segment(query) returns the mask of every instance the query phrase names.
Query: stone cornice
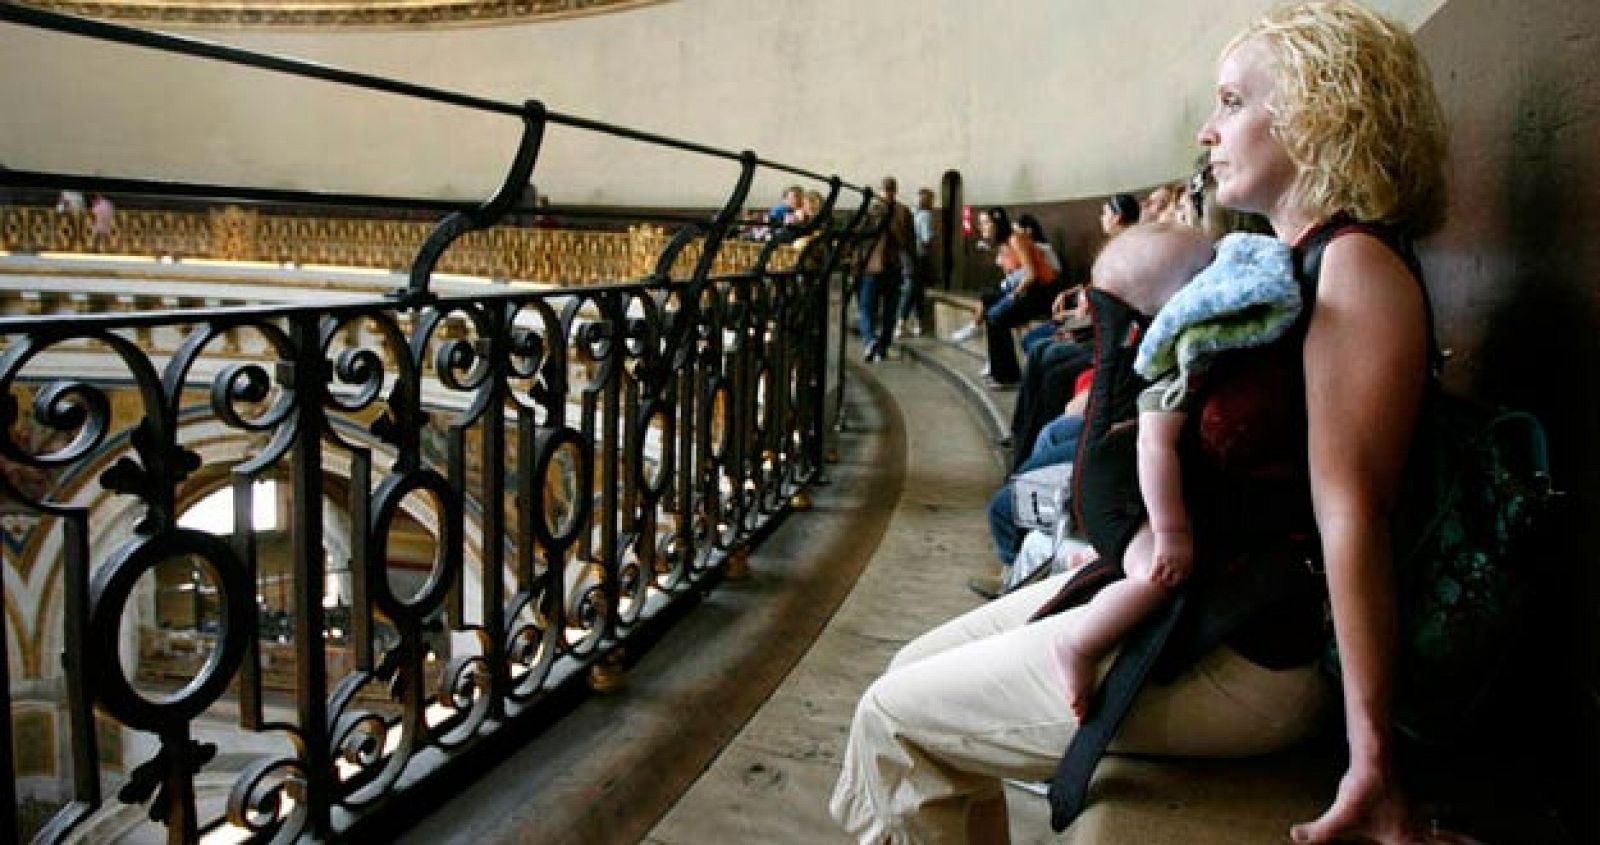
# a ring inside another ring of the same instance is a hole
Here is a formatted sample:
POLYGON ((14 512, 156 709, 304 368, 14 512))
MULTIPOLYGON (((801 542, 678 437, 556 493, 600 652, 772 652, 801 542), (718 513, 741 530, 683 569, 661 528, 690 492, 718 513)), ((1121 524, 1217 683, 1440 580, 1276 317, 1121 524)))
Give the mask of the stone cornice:
POLYGON ((247 29, 404 29, 499 25, 553 20, 624 11, 665 2, 661 0, 221 0, 111 0, 103 3, 92 0, 24 0, 24 5, 69 14, 133 24, 172 27, 247 29))

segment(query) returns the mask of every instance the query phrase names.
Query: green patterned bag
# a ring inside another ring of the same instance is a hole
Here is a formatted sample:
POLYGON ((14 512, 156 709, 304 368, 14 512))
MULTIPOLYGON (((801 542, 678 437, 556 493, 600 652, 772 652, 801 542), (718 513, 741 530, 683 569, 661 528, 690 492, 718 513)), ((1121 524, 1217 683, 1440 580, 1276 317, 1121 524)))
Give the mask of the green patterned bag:
MULTIPOLYGON (((1494 713, 1529 635, 1534 597, 1549 563, 1543 528, 1553 500, 1544 432, 1538 420, 1529 414, 1493 408, 1445 392, 1438 378, 1446 358, 1438 346, 1427 287, 1423 286, 1431 372, 1392 529, 1400 634, 1397 652, 1395 714, 1398 729, 1415 740, 1432 745, 1456 744, 1494 713)), ((1315 302, 1323 250, 1338 235, 1358 231, 1383 241, 1401 257, 1420 284, 1422 273, 1408 239, 1384 225, 1352 222, 1347 215, 1336 215, 1308 236, 1296 252, 1307 301, 1315 302)), ((1330 641, 1327 660, 1333 673, 1338 671, 1337 651, 1330 641)))
POLYGON ((1407 482, 1393 529, 1400 630, 1395 708, 1397 727, 1415 740, 1434 745, 1455 743, 1490 715, 1528 633, 1535 591, 1549 565, 1542 532, 1553 496, 1543 429, 1535 417, 1525 413, 1492 409, 1444 392, 1434 383, 1421 412, 1407 482))

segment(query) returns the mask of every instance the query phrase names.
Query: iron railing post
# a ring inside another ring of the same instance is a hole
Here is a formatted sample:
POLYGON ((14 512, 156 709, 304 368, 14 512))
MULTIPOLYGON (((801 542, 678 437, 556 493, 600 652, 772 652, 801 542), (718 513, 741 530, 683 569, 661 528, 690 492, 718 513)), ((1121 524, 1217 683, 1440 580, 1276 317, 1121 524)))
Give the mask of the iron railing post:
POLYGON ((284 365, 279 376, 287 379, 298 400, 291 460, 290 540, 295 579, 294 631, 297 643, 301 644, 295 665, 298 741, 304 780, 305 834, 319 840, 331 837, 331 802, 337 780, 333 767, 328 720, 326 655, 323 648, 325 612, 323 606, 325 554, 322 514, 322 440, 328 423, 323 402, 328 380, 317 315, 301 314, 291 319, 292 360, 284 365))
POLYGON ((523 103, 522 121, 523 129, 518 146, 506 176, 494 195, 481 206, 469 212, 453 212, 440 221, 421 246, 410 270, 408 287, 396 294, 404 304, 415 307, 430 300, 429 287, 432 273, 440 258, 452 243, 467 232, 482 230, 494 225, 514 206, 528 184, 540 150, 547 119, 545 105, 533 99, 523 103))

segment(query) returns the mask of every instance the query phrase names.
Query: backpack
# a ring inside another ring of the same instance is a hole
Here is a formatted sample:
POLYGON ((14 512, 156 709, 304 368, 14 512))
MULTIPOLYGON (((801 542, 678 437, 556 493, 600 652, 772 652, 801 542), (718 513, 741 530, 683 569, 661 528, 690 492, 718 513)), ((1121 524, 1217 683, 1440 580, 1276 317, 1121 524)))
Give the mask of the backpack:
POLYGON ((1047 465, 1013 476, 1010 481, 1013 509, 1013 523, 1023 531, 1039 531, 1049 533, 1064 532, 1070 530, 1070 519, 1066 500, 1073 473, 1073 463, 1069 462, 1047 465))
MULTIPOLYGON (((1533 415, 1491 406, 1446 392, 1439 380, 1443 360, 1434 335, 1431 304, 1423 287, 1432 364, 1391 529, 1399 630, 1396 652, 1394 712, 1396 726, 1404 735, 1427 745, 1450 745, 1476 736, 1473 729, 1487 724, 1531 626, 1533 605, 1546 563, 1544 528, 1554 500, 1544 430, 1533 415)), ((1375 226, 1330 225, 1304 249, 1303 274, 1313 296, 1323 247, 1340 233, 1357 229, 1385 240, 1408 262, 1419 281, 1422 277, 1407 242, 1375 226)), ((1333 674, 1338 674, 1337 648, 1330 640, 1325 663, 1333 674)))
MULTIPOLYGON (((1547 566, 1545 526, 1555 497, 1550 480, 1544 431, 1536 418, 1526 413, 1489 407, 1445 392, 1434 381, 1420 413, 1403 495, 1392 527, 1399 625, 1394 712, 1397 729, 1412 739, 1428 745, 1451 745, 1480 736, 1474 729, 1486 725, 1507 689, 1510 673, 1532 627, 1533 605, 1547 566)), ((1330 641, 1327 664, 1337 673, 1337 650, 1330 641)))

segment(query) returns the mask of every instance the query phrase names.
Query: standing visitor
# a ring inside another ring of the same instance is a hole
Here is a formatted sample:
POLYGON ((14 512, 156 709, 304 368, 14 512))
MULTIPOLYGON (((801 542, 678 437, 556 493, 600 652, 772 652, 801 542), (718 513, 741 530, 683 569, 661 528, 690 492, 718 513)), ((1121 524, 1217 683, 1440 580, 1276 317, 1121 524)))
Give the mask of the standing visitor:
POLYGON ((907 326, 906 330, 914 337, 922 335, 921 316, 924 307, 925 291, 934 281, 933 265, 931 248, 934 237, 934 191, 925 187, 918 190, 917 206, 913 216, 913 223, 915 247, 911 264, 912 272, 905 278, 900 297, 899 315, 900 323, 896 330, 896 337, 900 336, 900 326, 907 326))
POLYGON ((913 220, 910 210, 897 200, 897 181, 892 175, 882 179, 882 201, 878 208, 882 227, 868 254, 863 275, 858 288, 858 320, 865 361, 883 360, 894 335, 899 286, 907 269, 904 265, 911 253, 913 237, 913 220))

